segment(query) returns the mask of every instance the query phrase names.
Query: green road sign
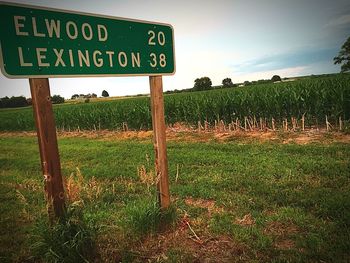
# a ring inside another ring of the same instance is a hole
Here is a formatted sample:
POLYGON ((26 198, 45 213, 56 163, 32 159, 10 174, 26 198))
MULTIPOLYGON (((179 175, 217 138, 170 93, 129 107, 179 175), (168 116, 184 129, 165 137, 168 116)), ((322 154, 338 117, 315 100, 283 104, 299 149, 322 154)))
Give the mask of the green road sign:
POLYGON ((10 78, 34 78, 61 77, 139 75, 170 75, 175 73, 174 42, 173 28, 169 25, 151 22, 104 16, 31 6, 0 2, 0 30, 1 48, 0 52, 1 68, 4 75, 10 78))

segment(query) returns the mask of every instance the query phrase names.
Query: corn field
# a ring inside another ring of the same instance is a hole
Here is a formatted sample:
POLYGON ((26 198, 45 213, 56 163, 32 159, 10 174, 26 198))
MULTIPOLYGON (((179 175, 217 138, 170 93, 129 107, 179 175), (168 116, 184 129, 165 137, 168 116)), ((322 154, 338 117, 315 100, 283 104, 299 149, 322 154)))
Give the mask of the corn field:
MULTIPOLYGON (((254 128, 265 129, 291 129, 316 127, 325 127, 332 129, 341 129, 349 125, 350 117, 350 74, 338 74, 329 77, 301 79, 291 82, 265 84, 253 86, 225 89, 221 89, 199 92, 191 92, 165 95, 165 107, 166 121, 169 126, 179 122, 200 129, 219 127, 223 129, 241 129, 250 130, 254 128)), ((100 129, 121 130, 125 129, 140 130, 148 130, 152 128, 150 105, 150 98, 145 97, 99 102, 59 105, 54 106, 56 125, 59 130, 96 130, 100 129)), ((0 131, 6 131, 35 130, 32 109, 28 109, 0 110, 0 131)))

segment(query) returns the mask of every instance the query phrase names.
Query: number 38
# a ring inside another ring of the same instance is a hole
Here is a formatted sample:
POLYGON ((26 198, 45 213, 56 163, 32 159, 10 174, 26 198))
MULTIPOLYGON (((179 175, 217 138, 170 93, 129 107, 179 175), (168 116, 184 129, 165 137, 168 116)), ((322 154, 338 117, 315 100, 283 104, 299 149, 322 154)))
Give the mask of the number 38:
MULTIPOLYGON (((150 56, 151 59, 150 64, 151 67, 156 67, 158 65, 158 61, 157 56, 155 53, 151 53, 150 56)), ((166 58, 165 54, 161 53, 159 56, 159 63, 160 67, 165 67, 166 65, 166 58)))

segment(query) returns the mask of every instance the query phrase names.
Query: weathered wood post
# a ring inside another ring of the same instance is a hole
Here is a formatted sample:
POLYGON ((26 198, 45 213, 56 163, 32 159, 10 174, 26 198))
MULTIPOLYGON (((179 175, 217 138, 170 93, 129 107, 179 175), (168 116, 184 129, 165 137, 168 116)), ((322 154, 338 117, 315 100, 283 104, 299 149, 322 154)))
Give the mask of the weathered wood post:
POLYGON ((63 216, 65 211, 65 199, 61 171, 60 160, 59 156, 55 123, 52 105, 50 93, 49 82, 48 78, 40 78, 36 79, 33 78, 29 79, 32 98, 33 110, 37 132, 42 169, 45 185, 45 194, 48 204, 48 208, 49 216, 51 220, 55 217, 59 218, 63 216))
POLYGON ((162 82, 162 76, 149 76, 150 86, 151 101, 152 121, 153 131, 154 133, 153 138, 155 154, 155 161, 157 177, 159 176, 158 189, 160 206, 163 209, 167 208, 170 204, 169 182, 168 175, 168 163, 167 159, 166 138, 166 131, 164 111, 163 89, 162 82))

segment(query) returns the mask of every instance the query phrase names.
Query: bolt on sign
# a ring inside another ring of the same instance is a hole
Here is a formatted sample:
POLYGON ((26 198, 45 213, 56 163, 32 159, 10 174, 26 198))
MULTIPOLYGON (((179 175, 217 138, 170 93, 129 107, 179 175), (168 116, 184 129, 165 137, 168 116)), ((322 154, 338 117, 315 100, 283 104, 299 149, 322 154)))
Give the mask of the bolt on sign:
POLYGON ((174 45, 173 27, 166 24, 112 17, 10 3, 0 2, 0 57, 1 69, 4 75, 10 78, 28 78, 33 101, 33 109, 40 153, 42 170, 45 181, 45 192, 48 203, 49 210, 53 209, 55 216, 60 217, 65 214, 65 199, 58 148, 56 130, 50 94, 49 77, 117 76, 144 75, 149 76, 151 99, 152 121, 154 136, 155 164, 157 173, 160 178, 157 186, 160 208, 167 208, 170 203, 164 110, 162 75, 171 75, 175 73, 174 45))
POLYGON ((170 75, 175 73, 174 50, 174 39, 172 26, 166 24, 119 18, 59 10, 0 2, 1 17, 0 24, 1 48, 1 62, 3 74, 10 78, 22 78, 91 76, 142 75, 170 75))

